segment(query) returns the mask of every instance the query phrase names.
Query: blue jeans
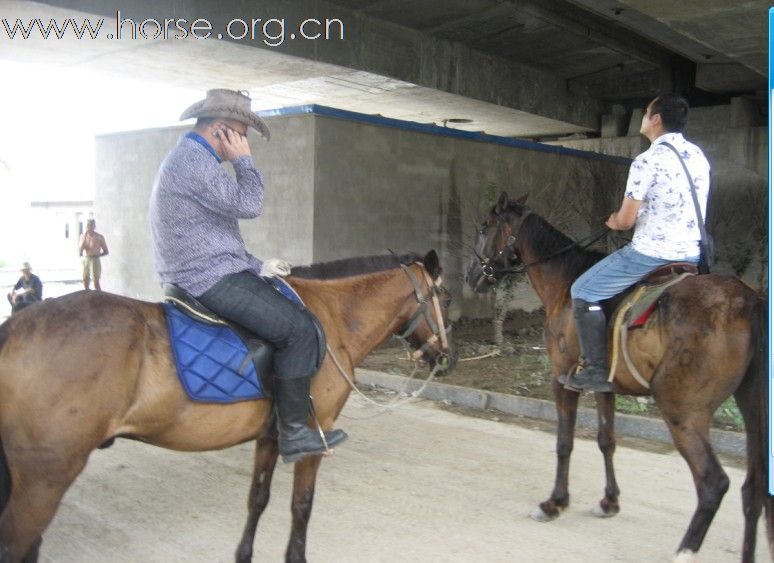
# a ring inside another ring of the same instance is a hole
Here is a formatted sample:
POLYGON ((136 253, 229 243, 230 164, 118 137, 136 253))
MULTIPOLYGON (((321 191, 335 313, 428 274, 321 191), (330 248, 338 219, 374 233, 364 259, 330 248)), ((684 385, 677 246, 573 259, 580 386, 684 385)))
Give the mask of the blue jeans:
POLYGON ((273 361, 274 372, 277 377, 288 379, 311 377, 316 371, 318 352, 318 340, 311 314, 307 310, 283 296, 266 281, 260 277, 248 271, 225 275, 202 295, 196 298, 209 309, 227 319, 242 326, 275 346, 273 361))
MULTIPOLYGON (((639 281, 654 269, 676 261, 652 257, 639 253, 629 244, 606 257, 581 275, 573 284, 571 288, 571 295, 573 299, 581 299, 588 302, 597 302, 614 297, 639 281)), ((685 260, 685 261, 697 263, 699 258, 685 260)))

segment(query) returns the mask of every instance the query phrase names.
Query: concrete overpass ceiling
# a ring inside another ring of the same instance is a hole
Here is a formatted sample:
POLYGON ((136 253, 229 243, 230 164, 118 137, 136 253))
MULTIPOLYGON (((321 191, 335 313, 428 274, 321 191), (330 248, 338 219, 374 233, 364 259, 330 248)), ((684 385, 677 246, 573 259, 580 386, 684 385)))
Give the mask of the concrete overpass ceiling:
POLYGON ((767 72, 767 21, 768 1, 696 0, 675 3, 667 0, 330 0, 367 16, 382 19, 552 73, 567 81, 571 90, 614 103, 632 104, 664 90, 677 89, 700 99, 702 91, 722 96, 764 89, 767 72))
MULTIPOLYGON (((0 58, 72 66, 202 90, 222 86, 251 90, 258 109, 313 103, 367 113, 513 137, 548 138, 578 133, 594 136, 600 127, 600 117, 616 104, 631 111, 661 91, 676 90, 686 95, 694 105, 722 103, 734 95, 754 95, 765 89, 767 69, 767 1, 690 0, 674 5, 668 0, 464 0, 267 0, 260 3, 261 14, 340 18, 346 25, 346 41, 293 43, 273 49, 257 41, 177 40, 133 41, 26 40, 0 43, 0 58), (471 120, 461 124, 448 120, 471 120)), ((15 0, 3 0, 4 18, 114 16, 117 8, 128 17, 203 17, 222 24, 232 17, 252 17, 259 8, 237 0, 189 3, 173 1, 128 0, 118 3, 87 0, 53 0, 45 4, 15 0)))

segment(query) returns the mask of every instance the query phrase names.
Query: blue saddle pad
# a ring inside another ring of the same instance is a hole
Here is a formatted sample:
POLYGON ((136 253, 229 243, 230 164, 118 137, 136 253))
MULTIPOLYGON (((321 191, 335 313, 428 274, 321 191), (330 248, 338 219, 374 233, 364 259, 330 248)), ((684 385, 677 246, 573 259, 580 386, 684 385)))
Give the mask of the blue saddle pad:
POLYGON ((248 349, 236 333, 227 325, 213 325, 194 320, 179 310, 171 303, 163 303, 166 316, 173 355, 181 383, 192 400, 206 402, 229 403, 266 397, 260 378, 251 359, 248 355, 248 349))
POLYGON ((304 303, 295 291, 282 277, 275 276, 264 278, 268 281, 285 297, 292 302, 303 306, 304 303))

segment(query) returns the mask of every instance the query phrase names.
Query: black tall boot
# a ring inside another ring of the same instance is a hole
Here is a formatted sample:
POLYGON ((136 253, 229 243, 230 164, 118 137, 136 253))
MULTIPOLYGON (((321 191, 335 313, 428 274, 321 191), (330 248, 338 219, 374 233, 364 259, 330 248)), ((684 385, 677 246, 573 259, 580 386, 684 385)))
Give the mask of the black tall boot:
POLYGON ((306 425, 310 412, 310 388, 311 378, 304 377, 291 379, 275 378, 275 399, 278 416, 277 424, 279 435, 279 451, 284 463, 296 462, 308 455, 317 455, 326 453, 329 449, 341 443, 347 438, 347 434, 341 430, 334 430, 324 433, 324 440, 319 429, 311 429, 306 425))
POLYGON ((573 315, 575 320, 581 355, 578 371, 567 379, 564 388, 575 391, 588 390, 599 392, 613 392, 612 384, 608 380, 609 372, 607 350, 607 324, 605 314, 599 303, 586 301, 581 299, 573 299, 573 315))

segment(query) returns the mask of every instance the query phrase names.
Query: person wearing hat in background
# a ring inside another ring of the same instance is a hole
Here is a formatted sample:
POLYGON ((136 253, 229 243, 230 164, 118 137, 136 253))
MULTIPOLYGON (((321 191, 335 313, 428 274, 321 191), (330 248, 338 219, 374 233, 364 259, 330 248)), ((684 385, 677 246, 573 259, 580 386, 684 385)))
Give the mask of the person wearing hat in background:
POLYGON ((22 275, 8 295, 8 300, 12 307, 12 314, 34 303, 42 300, 42 283, 39 277, 31 273, 31 266, 29 262, 24 262, 21 268, 22 275))
POLYGON ((270 137, 268 127, 251 109, 251 99, 244 92, 222 89, 208 90, 206 98, 185 109, 180 119, 198 118, 193 130, 183 136, 163 161, 156 176, 150 200, 149 215, 157 272, 162 284, 175 284, 187 291, 215 313, 246 328, 275 346, 273 361, 275 402, 278 415, 278 446, 284 462, 294 462, 308 455, 317 455, 344 441, 347 436, 342 430, 326 431, 324 441, 319 431, 308 428, 311 377, 315 374, 318 349, 316 330, 310 313, 285 298, 260 276, 289 275, 290 265, 280 260, 262 261, 248 253, 237 221, 261 215, 264 193, 263 177, 254 165, 247 135, 250 126, 268 141, 270 137), (235 179, 221 166, 224 160, 230 162, 235 172, 235 179))
POLYGON ((79 255, 83 257, 82 274, 82 278, 84 289, 90 289, 90 282, 93 278, 95 290, 101 291, 100 281, 101 273, 101 257, 109 255, 108 248, 104 236, 95 230, 96 226, 95 219, 92 218, 87 220, 86 230, 81 237, 79 248, 79 255))

